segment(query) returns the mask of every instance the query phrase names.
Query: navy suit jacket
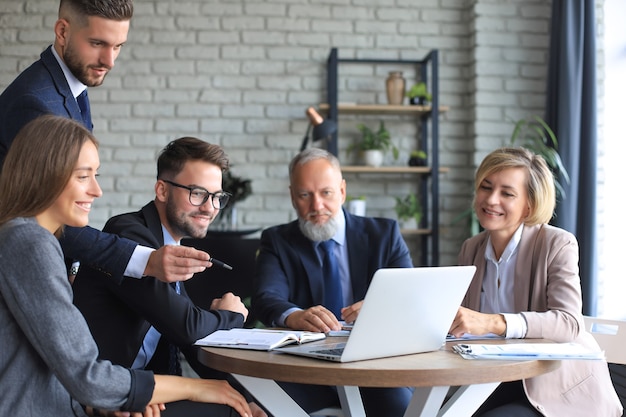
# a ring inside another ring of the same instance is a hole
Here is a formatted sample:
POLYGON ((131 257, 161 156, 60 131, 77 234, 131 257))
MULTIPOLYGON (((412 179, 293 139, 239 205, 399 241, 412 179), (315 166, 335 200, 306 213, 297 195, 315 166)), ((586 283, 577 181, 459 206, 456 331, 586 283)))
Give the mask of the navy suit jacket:
MULTIPOLYGON (((83 123, 79 107, 60 66, 53 54, 50 46, 41 54, 39 59, 21 73, 4 91, 0 96, 0 156, 0 167, 13 140, 21 128, 30 121, 44 114, 51 114, 70 118, 83 123)), ((94 126, 85 126, 91 131, 94 126)))
MULTIPOLYGON (((252 308, 255 316, 268 326, 274 325, 283 313, 294 306, 304 309, 322 304, 324 292, 322 270, 313 242, 303 235, 296 220, 290 223, 269 228, 262 233, 260 251, 257 260, 252 308)), ((348 252, 348 260, 353 297, 355 302, 363 299, 375 271, 383 267, 413 267, 409 251, 401 235, 397 222, 390 219, 361 217, 349 214, 344 210, 346 221, 346 241, 348 252)))
MULTIPOLYGON (((169 342, 177 345, 185 355, 189 363, 202 377, 216 377, 197 362, 194 350, 191 346, 196 340, 217 330, 244 326, 243 314, 222 310, 204 310, 194 305, 181 284, 180 295, 168 284, 147 276, 140 280, 126 279, 119 285, 102 277, 99 271, 81 266, 73 284, 75 305, 81 310, 99 347, 101 358, 128 367, 132 364, 151 324, 162 334, 157 350, 148 368, 160 374, 168 374, 169 342)), ((126 236, 146 246, 157 248, 163 246, 164 241, 160 219, 155 205, 152 201, 139 211, 116 216, 110 219, 104 227, 105 231, 126 236)))
MULTIPOLYGON (((60 66, 53 54, 50 46, 41 55, 40 59, 25 70, 8 86, 0 96, 0 170, 12 142, 20 129, 30 121, 44 114, 51 114, 70 118, 83 123, 79 107, 60 66)), ((124 272, 137 243, 104 234, 90 227, 80 228, 66 227, 65 232, 60 241, 66 257, 80 260, 82 264, 87 264, 102 271, 117 282, 122 281, 124 272)), ((93 126, 85 126, 91 131, 93 126)))

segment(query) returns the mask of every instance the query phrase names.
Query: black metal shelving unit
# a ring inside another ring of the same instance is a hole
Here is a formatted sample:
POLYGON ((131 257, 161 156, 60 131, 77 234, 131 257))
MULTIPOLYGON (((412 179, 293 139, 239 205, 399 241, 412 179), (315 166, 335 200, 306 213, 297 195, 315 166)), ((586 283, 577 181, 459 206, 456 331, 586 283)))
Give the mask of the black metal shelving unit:
MULTIPOLYGON (((362 114, 396 114, 413 115, 418 118, 418 127, 421 135, 420 148, 429 154, 429 169, 411 170, 408 166, 405 172, 418 174, 419 178, 419 193, 422 206, 429 209, 424 211, 419 230, 414 231, 421 239, 421 266, 439 266, 439 174, 448 170, 439 166, 439 113, 448 109, 439 105, 438 72, 438 50, 431 50, 422 60, 368 59, 347 59, 339 58, 337 48, 332 48, 327 61, 327 103, 320 106, 321 110, 326 111, 328 118, 333 120, 339 126, 339 113, 362 114), (360 64, 389 64, 412 65, 416 66, 419 78, 429 86, 432 97, 431 104, 427 106, 403 105, 338 105, 338 71, 341 63, 360 64)), ((336 131, 328 140, 327 149, 338 157, 338 148, 337 143, 338 135, 336 131)), ((344 167, 345 172, 364 172, 363 167, 344 167)), ((379 172, 384 175, 388 170, 377 168, 372 168, 366 172, 379 172)))

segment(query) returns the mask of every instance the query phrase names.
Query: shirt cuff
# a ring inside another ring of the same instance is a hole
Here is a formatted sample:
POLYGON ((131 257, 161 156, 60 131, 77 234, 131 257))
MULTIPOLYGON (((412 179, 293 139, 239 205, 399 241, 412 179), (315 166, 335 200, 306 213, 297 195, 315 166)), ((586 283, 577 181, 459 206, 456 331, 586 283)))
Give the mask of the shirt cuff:
POLYGON ((292 307, 283 313, 273 325, 276 327, 287 327, 285 323, 287 317, 291 314, 296 311, 300 311, 301 309, 297 307, 292 307))
POLYGON ((137 245, 128 263, 124 273, 125 276, 139 279, 144 276, 144 272, 148 263, 149 258, 154 249, 145 246, 137 245))
POLYGON ((527 332, 527 325, 524 317, 520 314, 501 313, 505 320, 507 328, 506 329, 506 339, 519 339, 524 338, 527 332))

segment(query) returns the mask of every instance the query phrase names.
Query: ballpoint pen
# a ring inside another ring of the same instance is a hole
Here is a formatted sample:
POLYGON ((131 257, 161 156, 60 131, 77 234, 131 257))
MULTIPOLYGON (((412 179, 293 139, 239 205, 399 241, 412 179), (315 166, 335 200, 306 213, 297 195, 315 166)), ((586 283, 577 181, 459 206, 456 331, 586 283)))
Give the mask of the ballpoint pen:
POLYGON ((209 260, 209 261, 215 265, 219 266, 228 270, 232 270, 233 269, 232 266, 229 265, 217 259, 211 257, 209 260))

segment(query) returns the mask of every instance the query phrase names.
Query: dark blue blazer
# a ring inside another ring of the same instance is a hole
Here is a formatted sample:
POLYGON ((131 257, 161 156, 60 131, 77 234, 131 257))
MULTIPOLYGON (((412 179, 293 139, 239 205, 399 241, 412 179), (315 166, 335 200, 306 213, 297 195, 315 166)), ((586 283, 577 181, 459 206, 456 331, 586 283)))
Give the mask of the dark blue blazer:
MULTIPOLYGON (((252 307, 254 313, 265 325, 272 326, 284 312, 292 307, 307 308, 323 303, 323 284, 322 269, 313 243, 301 233, 297 220, 290 223, 269 228, 262 233, 260 251, 257 260, 252 307)), ((375 271, 383 267, 413 267, 409 251, 401 235, 397 222, 390 219, 361 217, 352 215, 344 210, 346 221, 346 239, 348 251, 348 258, 353 297, 355 302, 363 299, 375 271)))
MULTIPOLYGON (((202 377, 213 377, 217 376, 198 363, 197 353, 191 345, 198 339, 217 330, 244 326, 243 314, 223 310, 204 310, 196 306, 188 296, 182 284, 180 295, 168 284, 151 277, 140 279, 126 279, 119 285, 103 278, 100 272, 81 265, 73 285, 74 302, 84 315, 99 349, 99 357, 127 367, 131 366, 150 326, 154 326, 162 335, 154 357, 148 368, 160 374, 168 374, 169 344, 177 345, 185 355, 189 363, 202 377)), ((155 205, 152 201, 139 211, 115 216, 108 221, 103 230, 130 238, 146 246, 156 248, 163 246, 164 240, 160 219, 155 205)))
MULTIPOLYGON (((41 54, 39 59, 21 73, 4 91, 0 96, 0 156, 0 167, 13 140, 21 128, 30 121, 43 114, 52 114, 69 118, 83 122, 79 107, 72 93, 61 68, 53 54, 50 46, 41 54)), ((85 126, 92 132, 93 126, 85 126)))
MULTIPOLYGON (((49 46, 41 55, 40 59, 25 70, 8 86, 0 96, 0 170, 11 143, 20 129, 30 121, 43 114, 52 114, 70 118, 83 123, 80 110, 61 69, 49 46)), ((123 273, 136 246, 136 243, 103 233, 90 227, 80 228, 67 227, 61 242, 65 256, 80 261, 102 271, 106 276, 113 277, 115 282, 120 282, 123 278, 123 273)), ((93 126, 86 126, 91 131, 93 126)))

